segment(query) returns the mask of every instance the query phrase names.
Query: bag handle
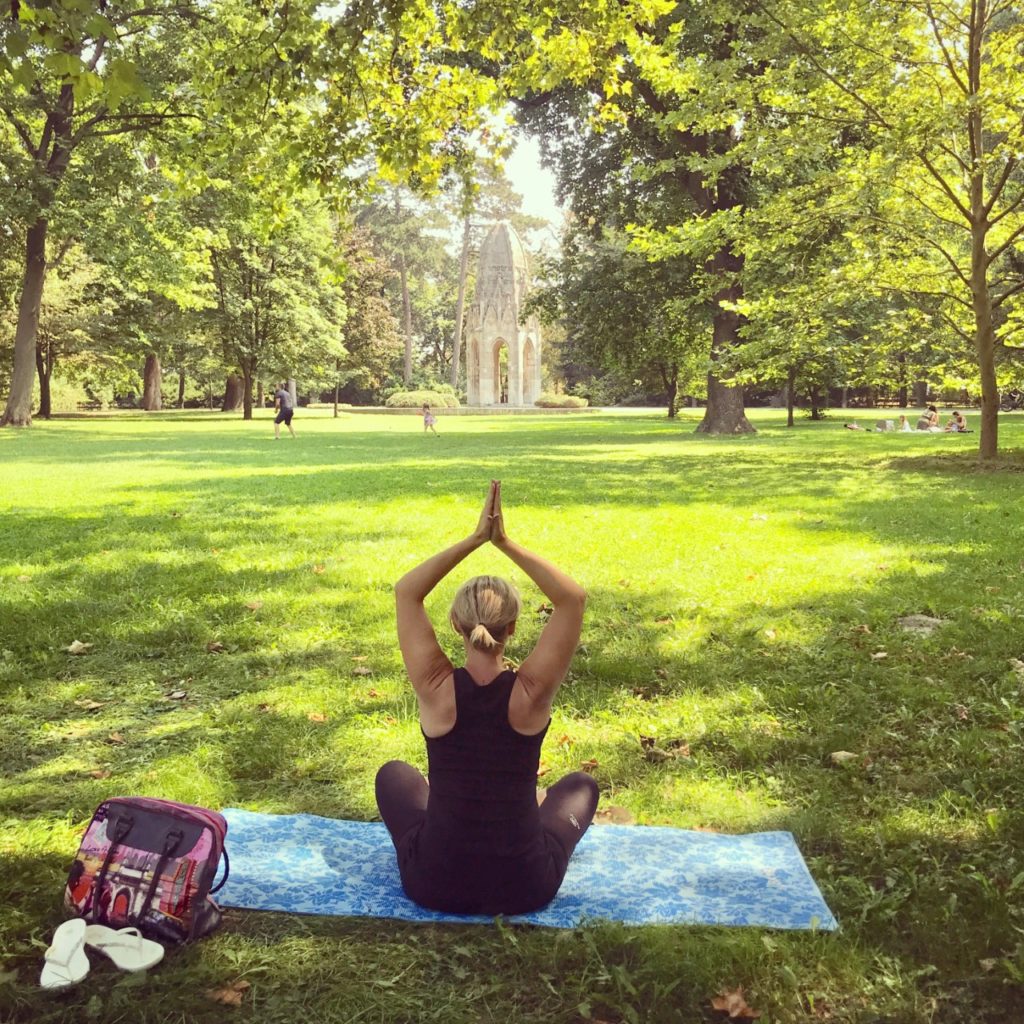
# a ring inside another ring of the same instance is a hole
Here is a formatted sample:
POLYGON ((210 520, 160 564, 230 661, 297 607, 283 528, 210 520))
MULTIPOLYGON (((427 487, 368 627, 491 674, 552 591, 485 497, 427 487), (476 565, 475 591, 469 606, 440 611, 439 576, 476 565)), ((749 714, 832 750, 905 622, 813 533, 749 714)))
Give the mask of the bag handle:
POLYGON ((168 860, 174 853, 184 837, 183 831, 179 829, 172 829, 166 834, 161 855, 154 869, 152 878, 141 907, 137 914, 133 915, 134 923, 141 924, 150 907, 155 892, 159 884, 162 872, 168 860))
POLYGON ((228 879, 230 868, 228 854, 226 848, 222 850, 222 857, 224 869, 223 876, 219 882, 209 890, 209 894, 214 894, 221 890, 228 879))
POLYGON ((87 917, 95 923, 98 919, 101 899, 109 867, 118 846, 126 839, 134 824, 134 820, 130 815, 120 814, 114 826, 113 834, 101 867, 93 884, 91 905, 87 913, 82 916, 87 917))

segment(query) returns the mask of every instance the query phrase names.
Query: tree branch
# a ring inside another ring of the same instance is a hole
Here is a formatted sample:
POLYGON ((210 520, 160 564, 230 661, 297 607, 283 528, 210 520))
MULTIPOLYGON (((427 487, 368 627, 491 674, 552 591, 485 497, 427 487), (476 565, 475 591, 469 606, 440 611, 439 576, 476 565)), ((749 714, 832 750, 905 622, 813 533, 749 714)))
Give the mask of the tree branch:
POLYGON ((991 212, 1003 191, 1011 175, 1018 165, 1018 159, 1012 156, 1007 158, 1001 174, 997 182, 993 188, 989 201, 983 206, 983 212, 986 219, 991 212))
POLYGON ((943 55, 946 66, 955 82, 965 96, 970 96, 969 89, 958 72, 947 48, 933 11, 932 3, 925 4, 933 35, 943 55))
POLYGON ((1024 221, 1022 221, 1010 234, 998 248, 988 255, 986 262, 986 266, 991 266, 1007 249, 1011 247, 1016 240, 1024 234, 1024 221))
POLYGON ((1016 284, 1010 287, 996 298, 992 300, 992 309, 997 308, 1014 295, 1024 291, 1024 276, 1016 284))
POLYGON ((36 158, 36 147, 27 127, 6 103, 1 103, 0 107, 15 130, 25 146, 29 156, 36 158))
POLYGON ((924 151, 920 151, 918 155, 924 165, 935 179, 943 191, 969 223, 973 224, 971 211, 958 197, 924 151))

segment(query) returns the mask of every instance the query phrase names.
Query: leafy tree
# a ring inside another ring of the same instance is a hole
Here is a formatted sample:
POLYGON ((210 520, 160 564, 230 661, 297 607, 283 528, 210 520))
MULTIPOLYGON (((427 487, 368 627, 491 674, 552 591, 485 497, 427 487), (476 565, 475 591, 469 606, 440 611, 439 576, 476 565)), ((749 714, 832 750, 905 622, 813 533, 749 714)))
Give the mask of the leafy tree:
POLYGON ((239 369, 243 384, 244 419, 252 419, 254 389, 261 374, 268 373, 279 378, 295 375, 296 368, 306 364, 322 379, 344 354, 340 329, 346 315, 341 283, 342 266, 331 244, 334 235, 327 211, 314 194, 297 197, 284 206, 278 205, 276 190, 272 186, 262 191, 212 189, 199 204, 213 231, 210 255, 216 298, 213 319, 228 362, 239 369))
POLYGON ((336 385, 363 392, 377 392, 391 374, 404 349, 398 322, 391 311, 386 292, 386 285, 391 273, 389 265, 374 252, 372 235, 366 228, 355 228, 343 234, 340 241, 344 269, 343 294, 347 315, 344 326, 345 355, 338 359, 336 367, 336 385))
POLYGON ((566 331, 566 347, 576 359, 581 356, 639 378, 654 378, 666 397, 668 417, 675 418, 680 387, 689 390, 706 371, 708 353, 707 330, 710 317, 704 301, 686 298, 692 291, 690 279, 697 269, 679 260, 652 263, 630 249, 625 234, 607 231, 595 240, 584 230, 569 231, 548 284, 537 292, 531 302, 549 321, 558 320, 566 331))
POLYGON ((1024 241, 1024 94, 1019 87, 1024 24, 1017 5, 1006 0, 957 0, 939 5, 921 0, 895 0, 861 8, 806 7, 775 0, 759 1, 761 16, 786 38, 785 61, 778 60, 778 88, 792 97, 799 95, 806 120, 826 116, 833 124, 874 139, 876 144, 847 151, 847 175, 871 199, 861 205, 858 228, 872 233, 850 240, 866 247, 878 233, 901 240, 916 252, 911 263, 887 263, 882 268, 888 284, 936 299, 945 324, 972 347, 981 389, 982 412, 979 451, 981 459, 996 458, 998 447, 998 356, 1020 324, 1024 275, 1015 259, 1024 241), (876 202, 878 182, 885 184, 881 203, 876 202))

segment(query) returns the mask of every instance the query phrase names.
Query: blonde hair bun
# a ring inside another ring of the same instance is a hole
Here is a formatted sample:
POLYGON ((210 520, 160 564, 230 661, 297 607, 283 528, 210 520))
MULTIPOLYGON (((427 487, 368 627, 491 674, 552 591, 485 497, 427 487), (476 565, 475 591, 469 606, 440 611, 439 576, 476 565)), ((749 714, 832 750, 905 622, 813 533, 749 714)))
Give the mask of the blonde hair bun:
POLYGON ((490 653, 503 646, 507 638, 509 628, 519 616, 521 604, 518 592, 509 582, 499 577, 489 576, 478 576, 467 581, 457 591, 450 610, 450 618, 455 629, 468 640, 475 649, 490 653))

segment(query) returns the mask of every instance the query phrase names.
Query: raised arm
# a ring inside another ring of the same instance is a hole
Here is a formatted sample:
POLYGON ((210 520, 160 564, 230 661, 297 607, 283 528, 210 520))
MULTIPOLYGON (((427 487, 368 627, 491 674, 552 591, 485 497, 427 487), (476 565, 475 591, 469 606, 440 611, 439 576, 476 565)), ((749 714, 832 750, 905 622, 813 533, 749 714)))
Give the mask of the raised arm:
POLYGON ((409 679, 418 695, 425 696, 438 687, 452 671, 452 664, 441 649, 423 603, 426 597, 443 578, 468 555, 489 540, 496 488, 492 483, 476 530, 470 535, 431 557, 402 576, 395 585, 397 627, 399 644, 409 679))
POLYGON ((550 708, 551 701, 567 672, 579 642, 587 593, 580 585, 550 562, 509 539, 505 532, 501 506, 500 483, 496 489, 491 524, 491 539, 495 546, 526 573, 551 603, 553 611, 543 629, 534 649, 521 664, 518 678, 534 708, 540 710, 550 708))

